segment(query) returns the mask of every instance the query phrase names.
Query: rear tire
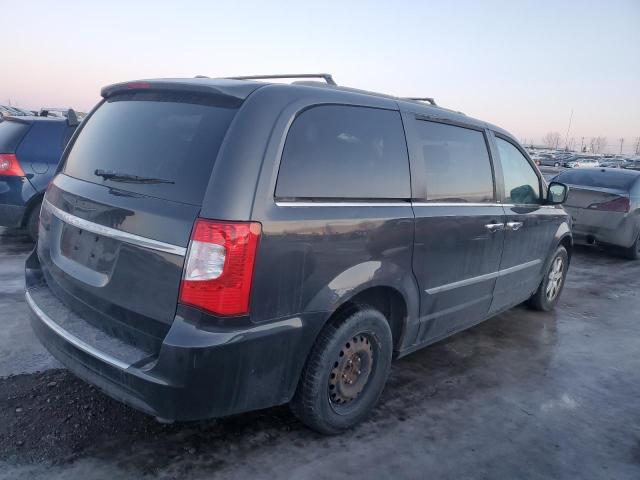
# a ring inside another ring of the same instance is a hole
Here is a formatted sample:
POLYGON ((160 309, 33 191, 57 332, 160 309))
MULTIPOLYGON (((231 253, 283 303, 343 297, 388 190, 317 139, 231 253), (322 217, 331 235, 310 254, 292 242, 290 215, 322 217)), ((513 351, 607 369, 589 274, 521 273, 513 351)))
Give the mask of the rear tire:
POLYGON ((559 246, 555 252, 544 275, 544 277, 538 289, 529 300, 528 304, 530 308, 541 311, 550 311, 555 307, 562 292, 564 286, 569 263, 569 259, 567 251, 564 246, 559 246))
POLYGON ((30 210, 29 215, 27 219, 26 226, 27 232, 33 241, 37 241, 38 236, 39 220, 40 213, 42 202, 38 201, 30 210))
POLYGON ((636 260, 640 259, 640 234, 632 246, 624 250, 624 254, 625 258, 632 260, 636 260))
POLYGON ((335 321, 327 324, 318 337, 307 360, 299 381, 298 387, 290 406, 295 415, 307 426, 323 434, 335 434, 352 427, 363 421, 377 402, 386 382, 390 369, 393 347, 391 330, 385 317, 377 310, 365 306, 349 312, 335 321))

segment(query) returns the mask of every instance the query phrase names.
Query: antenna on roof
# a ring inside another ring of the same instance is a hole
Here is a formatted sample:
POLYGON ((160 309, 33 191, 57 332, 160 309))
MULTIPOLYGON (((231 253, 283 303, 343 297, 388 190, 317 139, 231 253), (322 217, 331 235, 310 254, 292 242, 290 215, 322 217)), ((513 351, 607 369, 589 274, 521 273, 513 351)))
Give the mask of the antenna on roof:
POLYGON ((325 73, 319 73, 315 74, 285 74, 263 75, 240 76, 230 77, 226 77, 230 79, 243 80, 275 79, 298 78, 321 78, 325 80, 327 84, 332 85, 337 85, 333 78, 331 74, 325 73))
POLYGON ((408 100, 424 102, 427 102, 434 106, 438 106, 437 105, 434 99, 435 98, 430 97, 403 97, 403 99, 408 100))

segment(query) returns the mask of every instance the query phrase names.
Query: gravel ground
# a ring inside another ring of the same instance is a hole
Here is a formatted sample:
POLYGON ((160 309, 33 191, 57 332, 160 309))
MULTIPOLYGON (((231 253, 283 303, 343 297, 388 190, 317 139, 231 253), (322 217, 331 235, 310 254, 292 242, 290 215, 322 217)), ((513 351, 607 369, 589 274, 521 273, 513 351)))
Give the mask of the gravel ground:
POLYGON ((541 314, 519 307, 395 363, 389 383, 369 421, 342 436, 324 437, 306 429, 283 407, 198 423, 164 425, 107 397, 60 367, 42 348, 30 331, 22 296, 21 264, 31 246, 22 234, 0 230, 0 321, 5 327, 0 332, 0 479, 27 478, 67 479, 158 478, 426 478, 515 478, 640 479, 640 262, 630 262, 594 248, 577 248, 563 297, 555 313, 541 314))

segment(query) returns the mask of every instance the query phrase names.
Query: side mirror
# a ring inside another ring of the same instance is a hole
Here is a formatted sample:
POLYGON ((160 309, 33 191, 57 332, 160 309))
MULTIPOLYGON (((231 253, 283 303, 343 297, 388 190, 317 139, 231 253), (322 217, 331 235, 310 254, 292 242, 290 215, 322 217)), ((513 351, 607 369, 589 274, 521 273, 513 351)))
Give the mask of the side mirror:
POLYGON ((552 181, 549 185, 547 195, 547 204, 554 205, 558 205, 564 203, 567 199, 569 191, 569 187, 562 183, 552 181))

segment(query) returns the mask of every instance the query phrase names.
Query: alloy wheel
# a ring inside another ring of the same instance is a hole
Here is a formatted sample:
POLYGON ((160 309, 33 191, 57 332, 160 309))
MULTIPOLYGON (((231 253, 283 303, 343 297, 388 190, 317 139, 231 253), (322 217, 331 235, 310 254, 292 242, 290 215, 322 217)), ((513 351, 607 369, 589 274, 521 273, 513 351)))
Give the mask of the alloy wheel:
POLYGON ((563 280, 564 270, 564 262, 562 257, 559 256, 554 259, 552 266, 548 275, 548 279, 546 289, 546 296, 549 301, 553 301, 558 294, 561 288, 563 280))

